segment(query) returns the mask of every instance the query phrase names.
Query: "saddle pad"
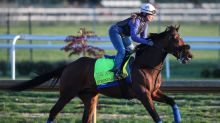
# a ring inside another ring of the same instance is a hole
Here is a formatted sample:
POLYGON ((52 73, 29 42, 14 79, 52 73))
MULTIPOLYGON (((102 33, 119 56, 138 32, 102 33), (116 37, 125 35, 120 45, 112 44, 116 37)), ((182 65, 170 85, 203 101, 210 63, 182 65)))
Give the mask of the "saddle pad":
MULTIPOLYGON (((105 58, 101 58, 97 60, 96 60, 94 73, 94 77, 96 82, 96 85, 99 86, 105 85, 109 83, 115 82, 118 80, 114 79, 114 72, 109 71, 113 68, 114 64, 114 60, 113 59, 105 58)), ((127 76, 128 76, 128 72, 126 68, 127 65, 128 67, 127 63, 128 65, 128 61, 127 61, 124 66, 123 69, 123 73, 127 76)))

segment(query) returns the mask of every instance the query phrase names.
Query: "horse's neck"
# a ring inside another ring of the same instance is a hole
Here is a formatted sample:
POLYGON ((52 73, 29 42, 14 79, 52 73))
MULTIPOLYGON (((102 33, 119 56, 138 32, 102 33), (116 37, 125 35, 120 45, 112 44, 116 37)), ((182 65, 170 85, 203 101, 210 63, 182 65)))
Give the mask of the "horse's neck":
POLYGON ((150 47, 146 50, 144 50, 142 54, 137 57, 135 61, 135 65, 142 68, 146 68, 161 69, 166 56, 167 56, 167 53, 164 52, 160 49, 154 47, 150 47))

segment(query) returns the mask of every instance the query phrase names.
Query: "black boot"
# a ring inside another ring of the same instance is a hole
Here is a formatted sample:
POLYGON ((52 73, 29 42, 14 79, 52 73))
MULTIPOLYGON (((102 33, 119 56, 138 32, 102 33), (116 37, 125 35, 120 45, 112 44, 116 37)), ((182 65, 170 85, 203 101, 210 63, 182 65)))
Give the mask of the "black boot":
POLYGON ((125 78, 126 77, 125 73, 124 75, 122 69, 123 71, 123 67, 126 62, 129 58, 132 53, 133 52, 126 51, 126 54, 124 58, 123 57, 123 61, 120 67, 118 68, 114 68, 111 70, 109 71, 114 72, 114 78, 118 80, 125 78))
POLYGON ((114 68, 109 71, 114 72, 114 77, 117 81, 118 80, 122 79, 126 77, 126 75, 124 75, 121 69, 114 68))
POLYGON ((116 80, 120 79, 120 72, 121 74, 120 69, 114 68, 110 70, 110 71, 114 73, 114 79, 118 79, 116 80))
POLYGON ((125 73, 124 75, 121 69, 120 69, 116 71, 114 77, 115 75, 115 79, 120 80, 126 77, 125 73))

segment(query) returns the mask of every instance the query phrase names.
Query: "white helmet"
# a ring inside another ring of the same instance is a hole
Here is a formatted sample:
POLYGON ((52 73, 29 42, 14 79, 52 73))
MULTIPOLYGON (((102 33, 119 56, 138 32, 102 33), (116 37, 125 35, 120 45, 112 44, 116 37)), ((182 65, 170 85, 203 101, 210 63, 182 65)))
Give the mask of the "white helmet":
POLYGON ((142 4, 140 10, 141 12, 146 13, 153 15, 156 15, 156 9, 155 8, 152 4, 148 3, 146 4, 142 4))

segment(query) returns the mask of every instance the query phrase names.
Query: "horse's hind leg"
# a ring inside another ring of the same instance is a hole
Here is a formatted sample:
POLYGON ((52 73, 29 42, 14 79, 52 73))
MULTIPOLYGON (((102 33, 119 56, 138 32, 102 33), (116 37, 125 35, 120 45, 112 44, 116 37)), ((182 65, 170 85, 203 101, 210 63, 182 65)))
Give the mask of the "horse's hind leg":
POLYGON ((61 95, 58 100, 54 106, 50 111, 49 117, 47 121, 47 123, 53 123, 53 121, 58 113, 63 109, 63 107, 76 95, 71 95, 69 94, 64 96, 61 95))
POLYGON ((172 107, 174 116, 174 119, 175 123, 179 123, 181 120, 181 118, 178 107, 173 98, 166 96, 162 91, 158 89, 159 90, 154 91, 152 95, 153 100, 160 102, 162 102, 168 104, 172 107))
POLYGON ((94 115, 96 115, 95 112, 96 108, 99 95, 97 94, 85 93, 87 94, 83 94, 79 95, 79 98, 83 101, 84 105, 84 111, 82 121, 84 123, 92 123, 94 119, 93 118, 94 115))

